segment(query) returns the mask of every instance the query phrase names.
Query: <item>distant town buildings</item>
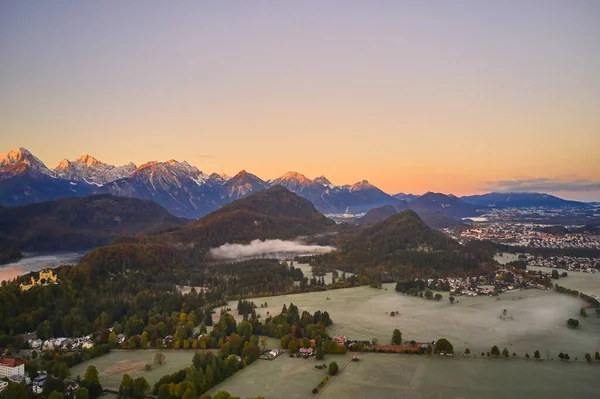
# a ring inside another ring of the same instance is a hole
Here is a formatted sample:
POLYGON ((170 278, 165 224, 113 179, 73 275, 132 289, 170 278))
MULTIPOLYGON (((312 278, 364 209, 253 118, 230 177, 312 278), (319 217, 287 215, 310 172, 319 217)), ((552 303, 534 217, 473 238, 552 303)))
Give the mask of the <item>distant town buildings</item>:
POLYGON ((580 233, 553 234, 542 231, 538 228, 546 226, 541 224, 525 223, 488 222, 486 223, 479 223, 472 227, 461 231, 459 235, 450 229, 444 229, 445 232, 457 239, 468 240, 472 239, 483 240, 489 240, 511 246, 519 246, 533 248, 545 248, 556 249, 573 248, 600 249, 600 236, 592 234, 580 233))

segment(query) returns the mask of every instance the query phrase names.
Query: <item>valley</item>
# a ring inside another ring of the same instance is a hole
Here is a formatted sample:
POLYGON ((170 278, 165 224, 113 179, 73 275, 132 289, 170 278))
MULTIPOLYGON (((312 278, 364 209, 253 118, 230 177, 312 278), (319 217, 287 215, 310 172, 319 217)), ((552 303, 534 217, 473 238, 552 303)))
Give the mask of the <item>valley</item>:
MULTIPOLYGON (((426 221, 451 219, 438 211, 432 220, 422 206, 379 213, 384 219, 371 218, 368 223, 337 223, 324 216, 310 201, 278 184, 237 199, 195 221, 178 218, 151 201, 103 194, 57 200, 16 207, 0 207, 0 218, 6 221, 0 238, 24 250, 39 248, 74 248, 92 242, 91 251, 29 256, 4 268, 5 273, 22 274, 0 286, 0 345, 12 354, 21 352, 31 374, 44 370, 34 387, 49 376, 51 384, 67 383, 95 366, 101 386, 114 392, 123 387, 122 374, 127 372, 135 381, 148 383, 147 390, 162 398, 171 387, 178 387, 178 397, 203 393, 216 396, 222 389, 236 395, 275 397, 340 397, 352 393, 425 397, 438 391, 451 396, 472 377, 488 378, 504 367, 507 379, 515 372, 537 378, 539 372, 576 372, 575 382, 598 366, 585 364, 585 356, 599 351, 600 322, 592 296, 600 288, 593 262, 576 261, 589 272, 555 280, 548 269, 535 269, 534 262, 545 265, 558 260, 571 266, 575 258, 502 252, 502 242, 455 239, 451 237, 490 222, 469 221, 435 230, 426 221), (377 343, 388 349, 393 330, 405 338, 404 346, 420 353, 427 350, 406 343, 413 340, 435 348, 441 337, 451 342, 455 354, 452 359, 433 354, 376 353, 377 343), (365 347, 357 364, 336 337, 345 337, 365 347), (327 372, 313 366, 336 360, 341 367, 338 375, 323 382, 327 372), (291 358, 289 353, 323 350, 325 360, 291 358), (487 358, 493 345, 515 354, 506 359, 487 358), (431 381, 431 373, 440 373, 451 362, 457 362, 449 376, 431 381), (271 360, 262 359, 274 348, 287 352, 271 360), (148 365, 159 352, 167 361, 159 366, 148 365), (414 279, 429 279, 433 292, 419 286, 414 279), (539 350, 541 360, 525 360, 539 350), (558 358, 568 353, 572 367, 558 358), (565 293, 550 288, 559 282, 565 293), (569 318, 577 321, 577 327, 566 325, 569 318), (40 269, 55 268, 52 276, 40 269), (587 317, 581 316, 583 306, 588 306, 587 317), (576 295, 565 289, 581 289, 576 295)), ((504 389, 507 396, 544 388, 534 384, 526 389, 517 385, 504 389)), ((497 386, 470 384, 471 393, 483 395, 497 386)), ((588 227, 569 233, 569 242, 581 242, 576 234, 594 235, 588 227)), ((429 193, 421 198, 420 204, 441 202, 445 198, 429 193)), ((587 389, 570 386, 568 390, 585 394, 587 389)), ((551 390, 560 395, 563 386, 551 390)))

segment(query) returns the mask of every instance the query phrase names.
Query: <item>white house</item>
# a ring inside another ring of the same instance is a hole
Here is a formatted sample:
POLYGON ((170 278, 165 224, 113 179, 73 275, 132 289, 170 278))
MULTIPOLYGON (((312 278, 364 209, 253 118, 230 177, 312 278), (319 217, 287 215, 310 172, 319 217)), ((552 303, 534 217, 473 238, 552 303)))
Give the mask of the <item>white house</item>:
POLYGON ((54 348, 54 341, 50 339, 51 340, 46 340, 43 345, 43 350, 52 351, 54 348))
POLYGON ((32 350, 33 349, 37 349, 41 347, 42 345, 42 340, 38 339, 30 339, 28 342, 32 350))
POLYGON ((85 349, 89 349, 93 347, 94 345, 95 344, 91 341, 86 341, 82 344, 82 348, 85 349))
POLYGON ((25 376, 25 370, 23 362, 13 358, 5 357, 0 357, 0 377, 10 377, 14 375, 25 376))

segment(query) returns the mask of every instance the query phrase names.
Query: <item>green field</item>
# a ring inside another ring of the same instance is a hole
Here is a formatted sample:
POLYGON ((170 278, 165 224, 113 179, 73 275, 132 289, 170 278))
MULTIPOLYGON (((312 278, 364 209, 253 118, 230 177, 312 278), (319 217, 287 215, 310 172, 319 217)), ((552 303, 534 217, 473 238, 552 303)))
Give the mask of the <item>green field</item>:
POLYGON ((327 386, 319 397, 323 399, 346 398, 499 398, 536 398, 597 397, 598 393, 597 386, 591 382, 596 381, 600 368, 599 364, 590 365, 582 363, 565 364, 559 361, 539 361, 519 359, 456 358, 442 358, 435 356, 412 356, 370 353, 361 355, 361 361, 356 363, 352 362, 327 386))
MULTIPOLYGON (((600 296, 600 273, 589 273, 573 271, 568 271, 568 277, 555 280, 553 280, 554 283, 567 288, 577 290, 588 295, 596 295, 600 296)), ((532 266, 528 266, 528 270, 539 270, 547 273, 551 273, 553 269, 551 268, 532 266)), ((566 270, 558 269, 559 274, 566 270)))
MULTIPOLYGON (((384 284, 387 290, 362 287, 252 299, 257 304, 267 302, 269 307, 255 309, 262 318, 279 313, 283 305, 292 302, 301 309, 312 313, 317 310, 327 310, 334 323, 328 330, 330 335, 343 334, 352 339, 378 339, 380 343, 389 343, 393 329, 399 328, 406 340, 431 341, 444 337, 448 338, 459 352, 468 347, 475 353, 489 350, 494 344, 523 356, 527 351, 531 354, 536 350, 540 350, 544 357, 557 357, 559 352, 568 352, 570 356, 582 358, 586 352, 592 353, 600 349, 600 320, 595 314, 585 319, 579 317, 579 310, 583 303, 581 300, 549 290, 517 290, 501 294, 497 297, 482 296, 472 297, 458 297, 458 303, 451 305, 445 292, 442 302, 407 296, 396 292, 393 284, 384 284), (567 328, 566 320, 571 317, 580 318, 581 326, 577 329, 567 328), (513 320, 503 320, 499 318, 505 308, 513 320), (394 317, 389 317, 392 310, 400 313, 394 317)), ((235 312, 236 302, 232 301, 229 305, 235 312)))
POLYGON ((101 384, 105 387, 118 388, 121 382, 123 374, 126 373, 135 378, 135 377, 144 376, 151 386, 163 376, 175 372, 191 365, 195 350, 164 350, 160 351, 165 355, 165 363, 149 371, 144 371, 144 366, 148 363, 152 364, 154 356, 158 351, 149 349, 147 350, 114 350, 103 356, 86 361, 71 368, 71 376, 75 377, 79 374, 82 378, 88 365, 95 365, 98 370, 101 384))
POLYGON ((313 358, 308 359, 300 358, 290 358, 287 353, 274 360, 258 360, 212 389, 208 394, 214 394, 220 391, 226 391, 235 396, 246 397, 264 396, 266 398, 276 398, 297 399, 313 397, 311 392, 327 374, 327 369, 319 370, 313 366, 335 360, 341 365, 350 358, 350 354, 330 356, 324 361, 317 361, 313 358))
POLYGON ((351 398, 494 398, 535 398, 596 397, 598 388, 593 384, 600 370, 600 365, 580 362, 542 361, 518 359, 463 357, 445 358, 437 356, 369 353, 362 353, 359 362, 349 362, 350 354, 326 357, 324 361, 300 359, 283 356, 273 361, 257 361, 211 390, 210 394, 225 390, 235 396, 245 397, 263 396, 267 399, 283 398, 298 399, 313 397, 312 390, 327 374, 326 370, 315 369, 313 365, 335 361, 341 366, 341 371, 319 392, 318 397, 324 399, 351 398))

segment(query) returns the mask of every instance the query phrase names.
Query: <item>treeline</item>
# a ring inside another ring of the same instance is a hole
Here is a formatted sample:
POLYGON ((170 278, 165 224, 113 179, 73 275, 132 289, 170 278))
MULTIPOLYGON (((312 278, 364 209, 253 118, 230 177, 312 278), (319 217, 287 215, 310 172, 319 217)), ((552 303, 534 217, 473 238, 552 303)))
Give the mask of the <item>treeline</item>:
POLYGON ((341 253, 331 253, 313 257, 312 262, 316 265, 324 265, 330 268, 336 268, 348 272, 368 277, 370 281, 389 282, 394 282, 400 279, 421 278, 452 275, 459 276, 470 276, 484 274, 490 271, 493 262, 486 254, 473 253, 461 249, 452 251, 399 250, 387 253, 372 254, 371 260, 366 260, 370 251, 366 251, 359 256, 355 257, 341 253), (357 260, 366 259, 361 263, 357 260))
POLYGON ((600 309, 600 301, 584 293, 571 289, 556 284, 554 287, 556 291, 562 293, 575 297, 579 297, 586 302, 593 308, 600 309))
MULTIPOLYGON (((154 386, 153 392, 159 399, 194 398, 210 389, 259 358, 261 351, 258 335, 280 338, 286 349, 297 352, 299 340, 302 347, 319 344, 327 338, 326 329, 332 322, 327 312, 316 311, 313 315, 305 311, 301 315, 295 305, 283 306, 282 311, 278 316, 265 318, 264 323, 258 318, 251 303, 242 300, 238 304, 242 310, 252 310, 239 324, 229 313, 223 313, 209 334, 204 334, 198 338, 200 348, 219 349, 219 357, 211 351, 197 352, 194 356, 192 366, 161 378, 154 386)), ((330 344, 326 342, 323 346, 335 351, 330 344)))
POLYGON ((27 280, 31 276, 21 276, 13 283, 4 282, 0 288, 0 348, 9 345, 22 346, 23 342, 18 339, 19 334, 38 330, 39 338, 84 336, 104 328, 114 327, 116 332, 132 337, 146 331, 151 342, 168 335, 173 335, 179 327, 186 326, 178 318, 182 312, 198 322, 206 319, 208 310, 225 303, 226 299, 255 296, 265 296, 302 290, 294 287, 292 273, 285 263, 272 259, 257 259, 227 264, 215 264, 195 263, 184 254, 175 252, 170 247, 154 244, 119 244, 96 249, 88 253, 75 267, 60 267, 54 270, 58 278, 58 284, 36 287, 22 292, 17 283, 27 280), (197 287, 184 296, 177 289, 178 284, 197 287))

